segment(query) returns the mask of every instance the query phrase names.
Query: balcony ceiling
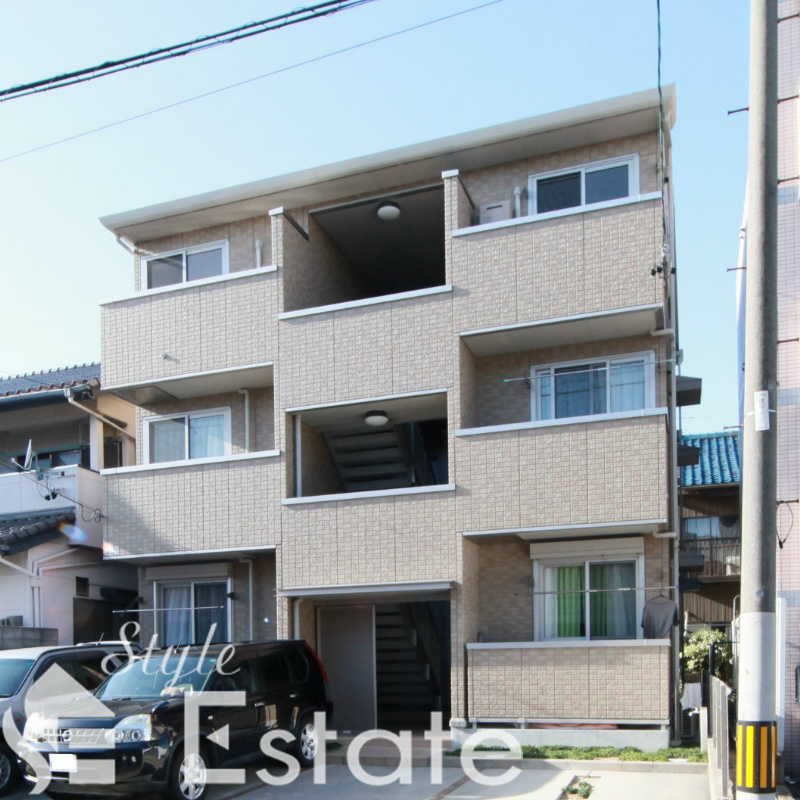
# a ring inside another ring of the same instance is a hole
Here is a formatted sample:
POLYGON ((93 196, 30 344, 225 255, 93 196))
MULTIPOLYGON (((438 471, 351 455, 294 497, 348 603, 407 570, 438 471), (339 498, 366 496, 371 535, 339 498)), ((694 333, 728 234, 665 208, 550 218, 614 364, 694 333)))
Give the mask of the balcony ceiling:
MULTIPOLYGON (((299 413, 305 423, 318 430, 326 430, 336 427, 350 427, 354 425, 363 424, 365 430, 370 429, 363 421, 364 415, 371 410, 384 410, 389 417, 389 424, 447 418, 447 401, 445 392, 438 392, 419 395, 372 399, 359 402, 320 407, 297 409, 287 409, 288 412, 299 413)), ((371 428, 377 432, 381 428, 371 428)))
POLYGON ((156 379, 140 383, 104 387, 106 392, 113 392, 137 405, 152 403, 174 398, 185 399, 234 392, 241 388, 257 389, 273 385, 273 365, 269 364, 203 373, 180 375, 156 379))
POLYGON ((463 332, 460 337, 476 357, 483 357, 593 341, 642 335, 663 327, 663 310, 660 303, 641 307, 619 309, 569 317, 545 320, 524 324, 463 332))
POLYGON ((444 283, 444 200, 443 184, 424 189, 378 197, 315 211, 312 216, 346 258, 353 269, 373 294, 379 295, 424 288, 431 285, 431 277, 440 274, 441 278, 437 283, 444 283), (389 223, 378 218, 377 208, 389 199, 400 207, 400 218, 389 223))

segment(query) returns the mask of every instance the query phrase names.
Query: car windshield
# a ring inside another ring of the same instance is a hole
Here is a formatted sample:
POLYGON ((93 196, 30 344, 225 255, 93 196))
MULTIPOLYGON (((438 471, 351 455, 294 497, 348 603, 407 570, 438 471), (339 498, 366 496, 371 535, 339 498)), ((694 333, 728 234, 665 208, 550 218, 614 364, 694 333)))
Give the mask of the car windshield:
POLYGON ((107 700, 124 699, 157 698, 169 697, 202 690, 209 677, 213 672, 217 661, 216 657, 185 656, 179 653, 173 653, 167 656, 154 656, 133 659, 110 676, 95 692, 96 696, 107 700))
POLYGON ((4 658, 0 660, 0 697, 9 697, 15 695, 19 690, 26 676, 34 664, 34 659, 28 659, 4 658))

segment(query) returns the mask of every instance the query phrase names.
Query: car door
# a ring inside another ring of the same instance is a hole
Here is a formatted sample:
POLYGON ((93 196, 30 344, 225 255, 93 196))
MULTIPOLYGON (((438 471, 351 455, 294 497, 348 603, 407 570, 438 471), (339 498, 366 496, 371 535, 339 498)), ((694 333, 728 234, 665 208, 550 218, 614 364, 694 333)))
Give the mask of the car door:
POLYGON ((245 692, 245 703, 240 706, 210 706, 201 710, 202 729, 207 727, 213 729, 217 742, 223 742, 228 739, 229 746, 227 750, 220 744, 216 745, 220 763, 235 758, 252 754, 257 750, 260 733, 260 722, 264 702, 260 692, 260 673, 257 659, 251 657, 225 665, 224 673, 219 672, 215 674, 209 684, 209 691, 245 692))
POLYGON ((296 721, 296 704, 297 696, 291 683, 289 666, 285 656, 282 652, 273 652, 262 657, 261 663, 264 685, 263 697, 264 707, 263 725, 265 730, 271 730, 277 728, 291 731, 296 721))

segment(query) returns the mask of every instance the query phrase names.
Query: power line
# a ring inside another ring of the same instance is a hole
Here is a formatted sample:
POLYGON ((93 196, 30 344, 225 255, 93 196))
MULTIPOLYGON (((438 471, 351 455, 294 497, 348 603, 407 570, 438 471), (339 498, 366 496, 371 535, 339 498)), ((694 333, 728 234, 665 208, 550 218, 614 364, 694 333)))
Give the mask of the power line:
POLYGON ((234 42, 310 20, 332 15, 376 0, 327 0, 321 3, 257 22, 253 22, 225 31, 200 37, 190 41, 111 61, 94 66, 16 86, 0 91, 0 102, 40 93, 92 80, 158 62, 187 55, 191 53, 234 42))
POLYGON ((8 156, 0 158, 0 163, 10 161, 130 122, 211 96, 254 82, 318 62, 417 30, 504 2, 506 0, 490 0, 479 5, 403 29, 334 51, 318 56, 253 77, 153 109, 76 134, 8 156))

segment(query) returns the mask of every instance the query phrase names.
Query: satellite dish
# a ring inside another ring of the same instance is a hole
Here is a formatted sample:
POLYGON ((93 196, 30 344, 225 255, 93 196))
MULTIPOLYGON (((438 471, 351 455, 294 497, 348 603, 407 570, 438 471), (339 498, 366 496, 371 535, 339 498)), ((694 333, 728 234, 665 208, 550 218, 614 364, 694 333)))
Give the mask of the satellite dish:
POLYGON ((33 456, 32 447, 32 440, 29 439, 25 457, 24 466, 24 470, 27 471, 31 469, 31 465, 33 456))

